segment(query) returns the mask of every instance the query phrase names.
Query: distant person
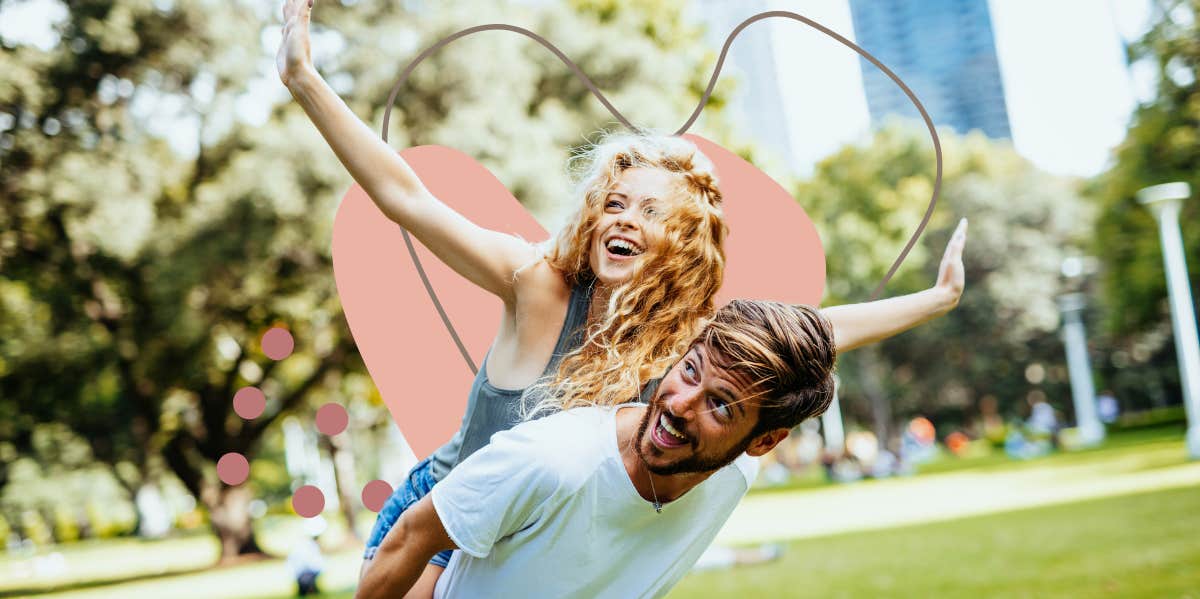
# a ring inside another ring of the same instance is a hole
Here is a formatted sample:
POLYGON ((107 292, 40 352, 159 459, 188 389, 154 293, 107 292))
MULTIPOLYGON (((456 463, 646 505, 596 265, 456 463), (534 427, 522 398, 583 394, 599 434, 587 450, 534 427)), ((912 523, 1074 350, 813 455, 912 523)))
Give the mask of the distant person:
POLYGON ((317 586, 318 579, 325 566, 324 557, 316 540, 325 528, 325 522, 322 517, 305 520, 305 536, 292 548, 287 557, 286 564, 296 582, 298 596, 306 596, 320 593, 317 586))
POLYGON ((735 566, 751 565, 769 562, 778 559, 783 554, 783 546, 778 544, 766 544, 761 546, 746 548, 734 548, 718 546, 713 546, 706 550, 692 568, 693 571, 699 571, 731 568, 735 566))
POLYGON ((1103 423, 1108 424, 1115 422, 1118 418, 1120 410, 1118 402, 1111 390, 1105 390, 1101 395, 1097 397, 1097 407, 1099 418, 1103 423))
POLYGON ((1058 423, 1054 408, 1047 402, 1043 400, 1038 400, 1031 407, 1031 413, 1027 425, 1031 432, 1040 435, 1052 436, 1057 429, 1058 423))

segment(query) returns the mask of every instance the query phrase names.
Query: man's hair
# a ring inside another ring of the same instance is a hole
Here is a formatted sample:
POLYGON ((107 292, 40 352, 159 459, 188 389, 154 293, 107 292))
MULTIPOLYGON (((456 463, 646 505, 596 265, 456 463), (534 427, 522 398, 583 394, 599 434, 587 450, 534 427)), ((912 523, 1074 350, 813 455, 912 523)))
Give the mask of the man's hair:
POLYGON ((759 402, 759 420, 749 438, 774 429, 790 429, 808 418, 820 415, 830 406, 834 393, 833 373, 836 354, 832 325, 818 310, 809 306, 757 300, 735 300, 720 309, 704 328, 698 340, 714 351, 711 359, 730 372, 749 383, 746 400, 759 402))

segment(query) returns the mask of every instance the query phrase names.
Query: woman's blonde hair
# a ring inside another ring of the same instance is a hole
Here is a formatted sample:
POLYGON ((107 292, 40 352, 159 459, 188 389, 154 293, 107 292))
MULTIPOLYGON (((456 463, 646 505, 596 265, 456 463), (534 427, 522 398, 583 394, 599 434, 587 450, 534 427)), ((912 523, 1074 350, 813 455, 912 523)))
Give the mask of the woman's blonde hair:
POLYGON ((595 283, 589 260, 592 236, 608 196, 625 170, 632 168, 658 168, 678 175, 673 198, 664 198, 667 209, 663 218, 664 238, 657 248, 646 248, 651 255, 640 261, 629 279, 612 290, 604 316, 587 326, 582 345, 564 356, 553 378, 536 383, 526 394, 521 408, 526 419, 546 412, 586 405, 613 405, 635 399, 646 382, 662 374, 684 353, 714 310, 714 297, 722 282, 725 259, 723 247, 727 229, 720 206, 722 198, 712 164, 693 143, 679 137, 641 134, 612 134, 580 155, 586 166, 577 180, 583 202, 572 222, 561 230, 544 257, 572 286, 595 283))

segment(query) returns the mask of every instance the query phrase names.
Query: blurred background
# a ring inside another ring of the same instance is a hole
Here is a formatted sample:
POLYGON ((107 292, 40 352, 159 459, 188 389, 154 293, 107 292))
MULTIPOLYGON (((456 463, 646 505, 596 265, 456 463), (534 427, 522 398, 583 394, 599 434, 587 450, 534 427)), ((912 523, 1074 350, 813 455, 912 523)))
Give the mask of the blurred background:
MULTIPOLYGON (((472 25, 505 21, 541 33, 575 60, 633 123, 669 132, 682 125, 701 95, 726 35, 760 10, 795 10, 856 41, 911 85, 937 125, 945 161, 940 201, 925 234, 884 293, 892 296, 928 287, 954 223, 967 215, 966 292, 957 310, 906 335, 840 357, 839 402, 819 421, 805 423, 769 458, 755 487, 718 538, 723 547, 758 549, 767 563, 709 569, 686 577, 673 597, 776 594, 784 596, 1186 596, 1200 588, 1200 422, 1187 442, 1189 401, 1200 402, 1193 298, 1200 278, 1200 119, 1197 0, 1088 0, 536 1, 318 0, 314 16, 315 64, 358 115, 379 131, 387 93, 408 61, 439 38, 472 25)), ((361 364, 336 297, 329 254, 332 216, 351 179, 279 82, 274 66, 281 2, 273 0, 0 0, 0 596, 282 597, 296 594, 298 573, 319 571, 315 586, 327 596, 351 596, 371 513, 359 493, 374 478, 397 484, 414 459, 361 364), (286 326, 297 340, 294 355, 278 363, 263 356, 259 339, 272 326, 286 326), (230 408, 236 388, 260 387, 268 398, 262 417, 245 421, 230 408), (346 407, 347 432, 329 437, 313 429, 315 409, 330 401, 346 407), (325 511, 315 520, 295 515, 290 496, 306 483, 324 490, 325 511), (219 481, 214 464, 229 451, 250 458, 248 482, 231 487, 219 481)), ((924 214, 935 178, 933 145, 916 112, 890 80, 839 43, 795 21, 772 18, 739 35, 712 100, 692 131, 735 150, 788 188, 818 226, 828 258, 826 305, 866 300, 924 214)), ((551 231, 570 209, 566 166, 572 151, 617 123, 557 59, 524 36, 490 31, 455 42, 418 67, 394 107, 389 138, 395 148, 434 143, 458 148, 485 163, 551 231)))

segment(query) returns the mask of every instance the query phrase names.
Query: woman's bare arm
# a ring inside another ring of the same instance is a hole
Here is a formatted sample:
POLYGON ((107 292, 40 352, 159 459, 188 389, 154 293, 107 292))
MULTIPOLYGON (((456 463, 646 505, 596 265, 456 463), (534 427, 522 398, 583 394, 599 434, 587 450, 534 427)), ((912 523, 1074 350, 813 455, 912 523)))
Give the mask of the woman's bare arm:
POLYGON ((282 81, 318 129, 340 161, 386 216, 411 232, 440 259, 461 275, 511 304, 514 298, 513 273, 536 257, 536 249, 514 236, 486 229, 476 225, 434 197, 403 158, 357 117, 316 71, 311 60, 309 27, 312 5, 306 0, 285 0, 283 36, 277 55, 277 67, 282 81))
POLYGON ((960 222, 947 246, 940 265, 938 279, 935 285, 929 289, 911 294, 877 301, 824 308, 821 312, 833 323, 835 342, 839 353, 877 342, 905 331, 946 313, 957 306, 965 285, 962 256, 967 230, 967 221, 964 217, 960 222))

